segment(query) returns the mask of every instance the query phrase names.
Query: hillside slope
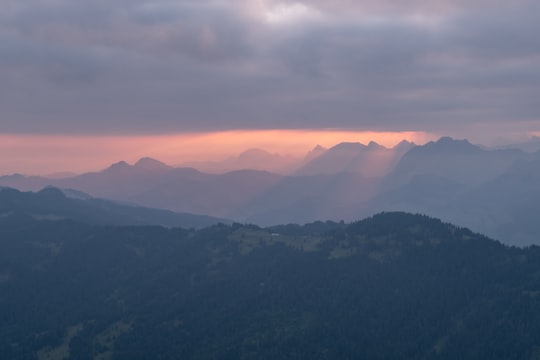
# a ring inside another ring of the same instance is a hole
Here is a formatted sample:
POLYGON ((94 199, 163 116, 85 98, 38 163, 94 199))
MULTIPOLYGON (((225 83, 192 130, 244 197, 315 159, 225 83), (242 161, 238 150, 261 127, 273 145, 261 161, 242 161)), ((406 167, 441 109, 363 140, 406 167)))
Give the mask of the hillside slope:
POLYGON ((0 216, 6 216, 12 214, 23 214, 31 216, 37 219, 52 220, 58 220, 67 219, 95 225, 158 225, 172 227, 200 228, 223 222, 227 223, 227 220, 201 215, 197 215, 186 213, 176 213, 171 211, 121 204, 108 200, 93 198, 83 193, 72 190, 63 191, 57 188, 47 187, 38 192, 21 192, 17 190, 8 188, 0 188, 0 216))
POLYGON ((536 247, 524 249, 509 248, 487 238, 427 217, 400 213, 386 213, 355 223, 317 222, 305 226, 286 225, 265 229, 237 224, 232 226, 220 225, 197 231, 151 227, 98 227, 66 221, 39 221, 23 215, 0 217, 0 352, 9 359, 59 358, 164 359, 250 359, 315 359, 319 358, 340 359, 530 359, 539 356, 540 334, 540 250, 536 247))

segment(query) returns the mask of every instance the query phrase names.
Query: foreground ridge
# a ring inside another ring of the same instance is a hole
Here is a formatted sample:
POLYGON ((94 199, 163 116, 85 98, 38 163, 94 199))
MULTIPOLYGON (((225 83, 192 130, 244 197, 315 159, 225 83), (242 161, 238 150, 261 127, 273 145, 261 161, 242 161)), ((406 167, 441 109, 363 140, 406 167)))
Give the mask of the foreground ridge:
POLYGON ((302 226, 293 224, 264 228, 253 225, 219 224, 199 230, 169 229, 158 227, 140 227, 96 226, 68 221, 40 221, 27 216, 10 215, 0 218, 0 281, 1 353, 9 358, 43 358, 62 352, 66 357, 105 356, 116 359, 158 358, 315 358, 326 356, 333 358, 465 358, 528 358, 535 356, 540 339, 539 287, 540 252, 537 247, 522 249, 505 246, 483 236, 423 215, 389 212, 348 224, 341 222, 316 222, 302 226))

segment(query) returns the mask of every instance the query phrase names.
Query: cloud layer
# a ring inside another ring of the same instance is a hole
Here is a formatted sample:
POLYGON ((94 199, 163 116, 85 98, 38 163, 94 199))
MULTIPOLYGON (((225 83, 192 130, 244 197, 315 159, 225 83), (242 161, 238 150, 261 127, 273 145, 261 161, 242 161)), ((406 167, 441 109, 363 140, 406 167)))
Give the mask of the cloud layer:
POLYGON ((451 132, 457 129, 501 129, 540 131, 540 44, 538 40, 540 4, 532 0, 518 0, 510 3, 496 0, 456 1, 443 0, 377 1, 320 0, 310 1, 235 0, 161 1, 125 0, 5 0, 0 3, 0 133, 120 134, 213 131, 232 129, 315 129, 330 128, 368 130, 451 132))

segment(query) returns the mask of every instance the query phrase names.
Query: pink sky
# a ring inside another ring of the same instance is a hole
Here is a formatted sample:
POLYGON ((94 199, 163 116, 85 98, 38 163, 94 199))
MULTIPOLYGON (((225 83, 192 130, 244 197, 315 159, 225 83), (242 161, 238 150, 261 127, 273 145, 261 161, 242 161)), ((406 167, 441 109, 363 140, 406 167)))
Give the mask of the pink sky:
POLYGON ((237 155, 246 149, 259 148, 274 153, 286 154, 301 157, 318 144, 328 148, 340 142, 359 142, 367 144, 371 139, 389 148, 404 139, 418 143, 423 143, 436 137, 435 136, 417 132, 354 132, 334 130, 321 131, 309 130, 272 130, 220 132, 150 136, 94 136, 40 135, 0 135, 0 174, 5 175, 14 173, 33 174, 50 174, 60 172, 83 172, 100 170, 115 162, 122 160, 132 163, 143 157, 151 157, 172 165, 190 161, 220 160, 237 155))

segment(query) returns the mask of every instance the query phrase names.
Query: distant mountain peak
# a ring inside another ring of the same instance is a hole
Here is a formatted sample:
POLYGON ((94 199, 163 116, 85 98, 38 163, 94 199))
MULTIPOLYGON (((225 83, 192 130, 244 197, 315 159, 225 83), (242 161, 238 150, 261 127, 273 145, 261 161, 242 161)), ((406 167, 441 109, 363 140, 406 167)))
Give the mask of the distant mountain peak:
POLYGON ((309 151, 306 157, 312 157, 312 158, 316 157, 321 154, 327 151, 328 149, 324 147, 319 144, 317 144, 313 149, 309 151))
POLYGON ((449 136, 442 136, 435 142, 438 143, 452 143, 462 141, 464 141, 469 142, 465 139, 461 140, 455 139, 449 136))
POLYGON ((251 148, 244 151, 238 155, 238 159, 243 160, 251 160, 255 158, 267 157, 271 157, 275 156, 271 154, 267 151, 262 149, 256 148, 251 148))
POLYGON ((411 142, 407 140, 404 139, 399 142, 399 143, 395 145, 395 147, 408 146, 416 144, 413 142, 411 142))
POLYGON ((127 162, 123 161, 119 161, 119 162, 114 163, 107 169, 110 170, 123 169, 131 167, 127 162))
POLYGON ((412 148, 416 146, 417 145, 413 142, 410 142, 406 140, 403 140, 397 144, 393 147, 393 150, 399 152, 404 153, 412 148))
POLYGON ((304 163, 306 163, 318 157, 327 151, 328 149, 324 147, 319 144, 317 144, 312 150, 307 153, 304 159, 304 163))
POLYGON ((370 141, 367 146, 369 150, 384 150, 387 148, 383 146, 374 141, 370 141))
POLYGON ((457 140, 447 136, 445 136, 434 142, 430 142, 424 146, 427 148, 445 151, 462 151, 466 152, 477 151, 481 151, 480 148, 470 143, 467 139, 457 140))
POLYGON ((149 157, 144 157, 140 159, 134 164, 135 167, 144 169, 149 170, 159 170, 170 169, 171 167, 166 164, 162 162, 149 157))
POLYGON ((359 142, 342 142, 332 147, 329 151, 333 151, 337 150, 342 151, 358 151, 363 150, 367 148, 367 146, 359 142))
POLYGON ((470 146, 470 142, 466 139, 460 139, 462 140, 451 138, 453 137, 446 136, 444 136, 440 138, 434 143, 441 144, 469 144, 470 146))

